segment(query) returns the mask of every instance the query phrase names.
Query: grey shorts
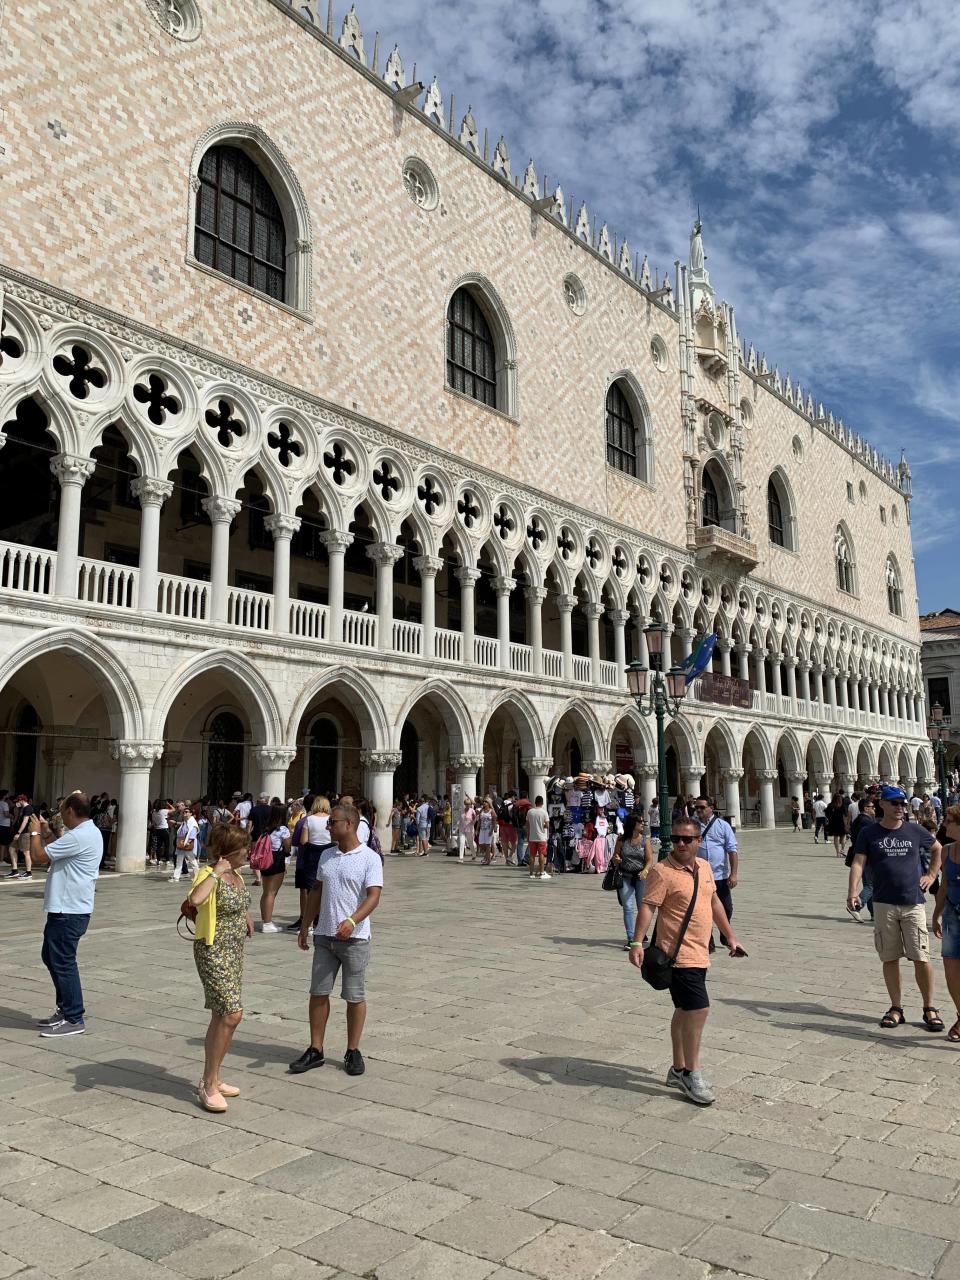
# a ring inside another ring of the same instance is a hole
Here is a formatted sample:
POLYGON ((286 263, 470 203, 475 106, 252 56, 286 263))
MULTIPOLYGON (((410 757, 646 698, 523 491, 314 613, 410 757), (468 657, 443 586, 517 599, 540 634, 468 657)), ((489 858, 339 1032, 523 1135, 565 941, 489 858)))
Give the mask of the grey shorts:
POLYGON ((329 996, 332 992, 337 974, 342 969, 341 999, 351 1003, 358 1003, 365 1000, 365 976, 370 954, 370 942, 366 939, 350 939, 340 940, 327 936, 315 935, 310 995, 317 996, 329 996))

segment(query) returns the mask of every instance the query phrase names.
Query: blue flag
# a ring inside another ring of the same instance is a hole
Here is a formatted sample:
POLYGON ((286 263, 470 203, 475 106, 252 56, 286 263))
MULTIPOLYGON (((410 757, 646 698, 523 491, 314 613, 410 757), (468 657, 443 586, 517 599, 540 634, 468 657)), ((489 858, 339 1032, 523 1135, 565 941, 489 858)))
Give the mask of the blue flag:
POLYGON ((703 638, 695 649, 682 665, 686 673, 686 685, 688 686, 705 671, 711 660, 718 638, 714 632, 703 638))

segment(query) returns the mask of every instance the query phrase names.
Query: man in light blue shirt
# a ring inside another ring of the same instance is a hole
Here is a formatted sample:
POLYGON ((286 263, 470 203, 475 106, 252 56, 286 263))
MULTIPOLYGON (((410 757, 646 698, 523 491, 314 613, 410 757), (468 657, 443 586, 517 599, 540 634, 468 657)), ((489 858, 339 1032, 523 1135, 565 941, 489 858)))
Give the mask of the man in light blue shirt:
MULTIPOLYGON (((729 920, 733 915, 732 889, 736 887, 738 875, 738 853, 735 833, 729 823, 714 812, 712 802, 708 797, 700 796, 695 802, 696 817, 701 826, 701 837, 698 856, 709 862, 715 881, 717 897, 722 904, 729 920)), ((716 948, 711 935, 709 947, 711 952, 716 948)), ((726 946, 725 939, 721 936, 721 944, 726 946)))
MULTIPOLYGON (((79 941, 87 929, 94 904, 95 886, 103 853, 102 835, 90 818, 90 801, 84 793, 74 792, 62 802, 60 811, 65 827, 64 834, 44 846, 50 865, 46 882, 43 907, 47 915, 41 957, 54 983, 57 1006, 55 1014, 39 1023, 41 1037, 57 1037, 81 1033, 85 1030, 83 998, 76 956, 79 941)), ((34 814, 30 819, 29 831, 32 851, 40 853, 43 832, 48 829, 47 822, 34 814)))

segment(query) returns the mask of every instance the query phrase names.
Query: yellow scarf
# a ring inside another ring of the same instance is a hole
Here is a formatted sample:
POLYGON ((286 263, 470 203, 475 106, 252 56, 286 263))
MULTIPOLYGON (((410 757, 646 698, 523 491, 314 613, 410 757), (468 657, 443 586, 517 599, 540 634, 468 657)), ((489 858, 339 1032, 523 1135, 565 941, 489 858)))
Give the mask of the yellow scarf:
MULTIPOLYGON (((195 924, 195 937, 210 946, 213 944, 216 930, 216 905, 217 889, 214 889, 199 907, 195 924)), ((191 886, 191 893, 207 878, 213 874, 212 869, 208 866, 200 868, 196 873, 191 886)))

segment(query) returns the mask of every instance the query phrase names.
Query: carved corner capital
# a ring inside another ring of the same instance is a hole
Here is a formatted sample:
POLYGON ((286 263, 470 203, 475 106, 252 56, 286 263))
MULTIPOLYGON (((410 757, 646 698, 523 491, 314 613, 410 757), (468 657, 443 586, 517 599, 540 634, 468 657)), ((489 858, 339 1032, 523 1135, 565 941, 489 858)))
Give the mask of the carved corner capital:
POLYGON ((606 775, 613 772, 613 765, 611 760, 598 759, 596 760, 584 762, 583 767, 586 772, 592 775, 606 775))
POLYGON ((455 570, 455 575, 462 585, 472 587, 478 581, 481 576, 481 571, 476 568, 462 566, 455 570))
POLYGON ((380 566, 396 564, 404 554, 404 548, 398 545, 390 543, 375 543, 367 547, 366 556, 380 566))
POLYGON ((656 779, 659 771, 657 763, 634 763, 634 771, 639 778, 656 779))
POLYGON ((255 751, 255 757, 262 770, 287 770, 298 752, 295 747, 285 746, 272 746, 270 747, 258 747, 255 751))
POLYGON ((544 757, 535 757, 521 758, 521 764, 528 774, 541 775, 545 776, 549 774, 553 768, 554 762, 552 755, 544 757))
POLYGON ((239 500, 218 496, 212 496, 202 499, 202 506, 212 523, 231 523, 241 509, 242 504, 239 500))
POLYGON ((50 459, 50 469, 61 485, 71 484, 82 486, 95 470, 96 464, 93 459, 80 457, 68 454, 59 454, 50 459))
POLYGON ((457 771, 463 773, 475 773, 481 769, 484 764, 484 757, 481 755, 459 754, 451 757, 450 762, 451 766, 457 771))
POLYGON ((299 517, 280 513, 267 516, 264 520, 264 528, 273 535, 274 539, 281 538, 291 538, 301 528, 301 521, 299 517))
POLYGON ((422 577, 436 576, 442 570, 444 561, 439 557, 424 555, 413 558, 413 566, 422 577))
POLYGON ((402 754, 398 751, 368 749, 361 752, 361 763, 369 770, 373 772, 392 774, 402 764, 402 754))
POLYGON ((778 773, 776 769, 762 769, 757 771, 757 776, 759 780, 766 782, 772 782, 777 779, 778 773))
POLYGON ((529 587, 524 590, 525 599, 532 604, 541 605, 546 599, 548 595, 548 590, 544 587, 529 587))
POLYGON ((498 596, 510 594, 516 585, 516 579, 510 576, 498 575, 491 579, 491 584, 495 592, 498 596))
POLYGON ((114 760, 118 761, 122 772, 151 769, 164 754, 165 746, 164 742, 128 740, 117 740, 111 746, 111 754, 114 760))
POLYGON ((721 770, 721 777, 724 781, 733 782, 739 782, 744 776, 745 771, 741 768, 726 768, 721 770))
POLYGON ((320 540, 327 549, 329 554, 336 554, 343 553, 353 544, 354 536, 350 533, 337 530, 327 530, 319 535, 320 540))
POLYGON ((130 487, 133 494, 139 499, 141 506, 161 506, 173 494, 173 482, 155 477, 142 476, 132 480, 130 487))

